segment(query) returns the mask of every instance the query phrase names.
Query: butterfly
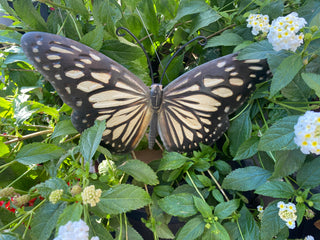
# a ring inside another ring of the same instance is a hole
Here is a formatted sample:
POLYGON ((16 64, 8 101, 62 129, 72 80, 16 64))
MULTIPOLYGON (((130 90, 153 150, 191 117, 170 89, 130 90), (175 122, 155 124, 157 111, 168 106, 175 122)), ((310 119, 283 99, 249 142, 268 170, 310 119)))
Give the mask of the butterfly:
POLYGON ((122 153, 132 151, 139 144, 149 125, 149 147, 152 148, 155 142, 155 138, 159 135, 167 151, 191 152, 199 148, 199 143, 211 145, 222 136, 229 126, 229 120, 228 116, 241 106, 255 88, 255 84, 265 81, 271 74, 267 63, 265 59, 236 60, 237 54, 231 54, 205 63, 187 72, 176 79, 163 88, 161 84, 153 83, 149 89, 140 79, 120 64, 97 51, 76 41, 54 34, 39 32, 30 32, 23 35, 21 42, 22 49, 38 71, 51 83, 64 102, 73 108, 71 120, 76 129, 80 132, 93 125, 95 120, 105 120, 106 124, 101 143, 114 153, 122 153))

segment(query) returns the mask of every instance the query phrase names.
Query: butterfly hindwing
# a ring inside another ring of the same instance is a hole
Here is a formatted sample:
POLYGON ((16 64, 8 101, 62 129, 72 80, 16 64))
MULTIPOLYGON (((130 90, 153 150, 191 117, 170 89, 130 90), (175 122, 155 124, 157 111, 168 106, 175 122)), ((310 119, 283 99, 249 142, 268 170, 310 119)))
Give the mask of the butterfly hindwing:
POLYGON ((95 120, 106 120, 106 129, 103 134, 102 142, 113 152, 127 152, 133 150, 142 138, 149 124, 151 117, 151 109, 149 99, 150 90, 141 80, 125 68, 116 62, 102 54, 80 43, 64 37, 52 34, 40 32, 31 32, 24 35, 21 40, 21 44, 25 53, 37 69, 54 87, 64 102, 73 108, 72 121, 77 130, 81 132, 85 129, 93 125, 95 120))
POLYGON ((229 120, 228 116, 243 104, 246 99, 254 89, 256 83, 265 81, 268 76, 269 69, 266 60, 247 60, 241 61, 236 59, 236 54, 230 54, 199 66, 184 74, 169 84, 163 91, 163 102, 159 113, 158 124, 158 131, 167 150, 172 151, 176 151, 191 152, 199 148, 199 142, 210 145, 219 138, 227 129, 229 125, 229 120))

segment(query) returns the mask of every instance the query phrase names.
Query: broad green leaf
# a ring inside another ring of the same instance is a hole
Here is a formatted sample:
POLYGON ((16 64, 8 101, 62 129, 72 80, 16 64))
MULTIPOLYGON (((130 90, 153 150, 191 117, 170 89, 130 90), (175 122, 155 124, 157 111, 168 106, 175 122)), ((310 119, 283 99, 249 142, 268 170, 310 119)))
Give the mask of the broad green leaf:
POLYGON ((43 182, 38 184, 33 187, 33 189, 36 189, 39 194, 45 198, 48 198, 52 191, 59 189, 62 189, 65 195, 66 194, 69 192, 68 186, 65 181, 59 178, 51 178, 43 182))
POLYGON ((46 202, 37 210, 33 217, 31 221, 31 233, 32 239, 37 239, 46 240, 50 238, 51 234, 55 227, 57 222, 60 215, 63 211, 66 206, 66 203, 56 204, 52 204, 48 202, 46 202))
POLYGON ((31 0, 14 0, 13 3, 14 8, 17 14, 22 20, 24 22, 28 25, 35 30, 42 31, 47 31, 47 27, 45 22, 38 11, 35 8, 31 0))
POLYGON ((162 158, 159 166, 158 171, 169 170, 173 170, 179 168, 184 165, 186 161, 188 161, 189 158, 186 157, 179 153, 175 152, 168 152, 164 154, 163 158, 162 158))
POLYGON ((197 216, 198 217, 193 218, 186 223, 179 232, 177 236, 176 235, 176 240, 192 240, 197 238, 203 233, 205 225, 206 224, 201 217, 197 216))
POLYGON ((118 214, 138 209, 146 205, 151 203, 151 199, 147 192, 145 192, 142 188, 132 185, 124 184, 120 184, 122 185, 117 185, 113 187, 106 191, 103 191, 101 195, 100 200, 95 208, 98 208, 102 213, 107 214, 118 214))
POLYGON ((317 158, 304 164, 300 170, 298 171, 296 180, 300 188, 313 188, 319 186, 320 180, 320 157, 317 158))
POLYGON ((55 138, 61 136, 65 136, 71 134, 75 134, 79 132, 74 128, 74 127, 71 121, 72 120, 65 120, 58 122, 55 127, 53 134, 52 133, 51 138, 55 138))
POLYGON ((93 30, 84 35, 81 39, 81 43, 82 43, 98 51, 99 51, 103 44, 104 32, 103 28, 102 26, 98 26, 93 30))
POLYGON ((19 240, 21 239, 19 235, 19 234, 11 232, 6 232, 2 231, 4 232, 0 233, 0 240, 19 240))
POLYGON ((297 54, 293 54, 283 60, 273 73, 273 76, 270 91, 270 97, 274 96, 279 91, 290 83, 301 69, 304 66, 300 55, 297 54))
MULTIPOLYGON (((99 238, 99 240, 114 240, 114 239, 111 234, 105 226, 100 222, 101 220, 102 219, 96 216, 91 216, 90 218, 89 231, 89 235, 92 236, 98 236, 99 238)), ((131 237, 131 233, 130 231, 132 227, 130 226, 128 226, 128 236, 130 235, 131 237)), ((141 238, 138 240, 142 240, 141 238)), ((132 239, 134 239, 133 237, 132 239)))
POLYGON ((218 222, 213 222, 215 223, 210 224, 210 228, 209 229, 205 228, 205 230, 202 236, 201 240, 230 240, 230 237, 226 229, 218 222))
POLYGON ((259 239, 259 229, 258 225, 253 216, 247 208, 246 206, 243 206, 239 213, 240 214, 240 218, 238 220, 240 226, 241 232, 243 235, 243 239, 259 239))
POLYGON ((234 46, 239 44, 243 42, 243 38, 237 34, 228 32, 229 33, 224 33, 218 36, 214 37, 209 40, 208 41, 205 47, 205 48, 221 46, 234 46))
POLYGON ((248 109, 244 112, 232 122, 228 131, 228 135, 230 139, 230 152, 232 156, 235 156, 241 144, 249 138, 251 134, 252 128, 252 123, 250 117, 250 109, 248 109))
POLYGON ((154 6, 154 4, 152 0, 143 0, 145 1, 141 1, 138 8, 141 12, 142 16, 142 18, 150 32, 157 34, 159 31, 159 23, 156 12, 154 6))
POLYGON ((240 60, 251 59, 266 59, 269 53, 274 53, 274 51, 271 44, 266 40, 264 40, 262 41, 256 42, 241 50, 238 56, 239 61, 240 60))
POLYGON ((213 165, 219 172, 220 173, 224 175, 225 175, 229 174, 232 170, 231 166, 225 161, 221 160, 216 160, 212 163, 213 165))
POLYGON ((210 178, 206 176, 202 175, 197 175, 198 180, 202 183, 203 186, 208 187, 212 186, 212 182, 210 178))
POLYGON ((313 202, 313 208, 318 209, 316 210, 320 211, 320 193, 319 193, 312 195, 312 196, 309 200, 313 202))
POLYGON ((297 218, 296 221, 298 226, 300 225, 305 216, 307 207, 306 207, 305 203, 297 203, 296 206, 297 213, 296 211, 297 218))
MULTIPOLYGON (((126 226, 123 224, 117 229, 116 234, 116 238, 114 239, 118 239, 125 240, 126 238, 132 240, 143 240, 143 239, 139 233, 131 226, 130 225, 126 226), (122 233, 122 237, 119 236, 120 228, 122 228, 121 231, 122 233)), ((111 239, 113 240, 113 238, 111 239)))
POLYGON ((189 217, 194 215, 198 212, 194 205, 193 196, 192 194, 184 193, 180 193, 178 194, 174 194, 167 197, 161 199, 158 203, 161 209, 167 213, 174 216, 183 217, 189 217))
POLYGON ((158 185, 153 188, 153 192, 156 193, 157 196, 161 197, 165 197, 170 195, 174 189, 172 186, 168 185, 158 185))
POLYGON ((255 155, 258 151, 259 137, 253 136, 241 144, 233 160, 242 160, 247 159, 255 155))
POLYGON ((105 121, 95 121, 95 125, 91 127, 83 131, 83 132, 80 138, 80 151, 82 154, 86 162, 91 160, 97 149, 100 143, 102 138, 102 134, 105 129, 105 121))
POLYGON ((315 91, 318 97, 320 97, 320 76, 319 74, 311 73, 302 73, 301 75, 303 79, 308 86, 315 91))
POLYGON ((313 90, 304 82, 301 76, 302 75, 297 74, 295 78, 285 87, 281 90, 281 94, 286 98, 291 101, 298 102, 300 101, 305 102, 307 101, 311 94, 313 94, 313 90))
POLYGON ((240 204, 240 200, 238 199, 234 199, 227 202, 224 202, 220 203, 215 207, 214 211, 214 215, 218 217, 220 221, 221 220, 225 219, 230 216, 231 216, 231 214, 237 210, 240 204))
POLYGON ((85 18, 88 18, 89 14, 89 13, 85 6, 83 2, 83 0, 69 0, 67 1, 66 2, 66 6, 72 9, 72 12, 76 13, 74 14, 76 15, 80 14, 81 15, 85 18))
POLYGON ((241 191, 246 191, 253 190, 257 188, 261 185, 264 184, 271 175, 271 172, 262 168, 253 166, 248 166, 250 167, 240 168, 233 171, 228 175, 226 177, 223 182, 222 187, 224 188, 241 191))
POLYGON ((273 153, 276 160, 273 173, 272 178, 281 178, 289 175, 295 172, 300 169, 300 168, 304 162, 306 157, 306 155, 302 153, 299 149, 294 149, 296 150, 284 151, 278 151, 273 153))
POLYGON ((194 18, 192 23, 192 27, 190 31, 190 35, 194 34, 196 31, 204 27, 205 27, 221 18, 221 17, 215 10, 211 9, 208 10, 204 12, 198 13, 196 17, 194 18))
POLYGON ((0 142, 0 150, 1 148, 0 153, 0 157, 1 157, 9 153, 10 151, 9 147, 3 142, 0 142))
POLYGON ((8 0, 0 0, 0 3, 3 9, 12 16, 16 16, 16 14, 13 8, 10 7, 8 3, 8 0))
POLYGON ((283 15, 284 6, 284 2, 282 0, 278 0, 276 1, 272 1, 268 4, 264 5, 261 9, 261 14, 268 15, 270 19, 274 19, 278 17, 283 15))
POLYGON ((256 189, 255 193, 258 194, 275 198, 285 198, 289 199, 289 198, 293 197, 294 193, 294 189, 292 187, 289 183, 276 180, 268 182, 267 182, 262 185, 256 189))
POLYGON ((29 165, 42 163, 47 161, 56 159, 60 157, 65 153, 64 149, 53 144, 43 143, 32 143, 22 147, 20 151, 18 153, 15 160, 25 165, 29 165))
POLYGON ((217 189, 213 189, 211 193, 212 195, 219 203, 224 202, 224 198, 221 192, 219 192, 221 191, 217 189))
POLYGON ((205 1, 201 0, 181 0, 179 6, 175 19, 175 22, 179 20, 183 17, 191 14, 200 13, 206 12, 207 10, 212 9, 210 7, 205 1))
POLYGON ((299 116, 288 116, 278 121, 273 125, 265 132, 261 138, 258 146, 258 150, 263 151, 270 151, 287 150, 291 150, 296 149, 299 147, 295 144, 294 139, 294 126, 297 122, 299 116))
POLYGON ((149 185, 155 185, 159 184, 158 178, 156 174, 152 169, 152 168, 145 163, 139 160, 130 160, 125 162, 117 168, 125 172, 130 175, 135 179, 138 181, 142 182, 149 185))
POLYGON ((200 212, 203 217, 203 218, 207 218, 212 217, 212 208, 202 199, 198 197, 193 196, 194 202, 194 204, 197 210, 200 212))
POLYGON ((264 211, 262 216, 260 232, 260 239, 263 240, 269 240, 271 239, 279 233, 281 229, 282 229, 286 226, 285 221, 284 221, 279 217, 278 212, 279 214, 279 209, 277 206, 277 202, 272 202, 274 203, 269 204, 264 211))
POLYGON ((59 217, 57 222, 56 231, 57 233, 59 228, 59 227, 64 225, 68 223, 70 221, 74 222, 80 220, 83 212, 83 207, 81 203, 79 202, 75 203, 71 204, 73 205, 68 205, 63 211, 59 217))

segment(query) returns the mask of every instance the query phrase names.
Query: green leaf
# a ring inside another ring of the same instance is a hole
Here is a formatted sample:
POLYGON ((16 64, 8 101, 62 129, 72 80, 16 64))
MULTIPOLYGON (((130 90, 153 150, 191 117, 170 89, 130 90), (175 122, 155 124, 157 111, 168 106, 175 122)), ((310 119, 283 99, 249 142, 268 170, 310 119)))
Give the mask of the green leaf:
POLYGON ((182 228, 179 232, 177 236, 176 235, 176 240, 192 240, 197 238, 203 233, 205 225, 205 223, 200 216, 197 216, 197 217, 190 219, 182 228))
POLYGON ((319 74, 311 73, 302 73, 301 75, 303 79, 308 86, 315 91, 318 97, 320 97, 320 76, 319 74))
POLYGON ((209 229, 205 229, 205 230, 202 236, 201 240, 230 240, 230 237, 226 229, 218 222, 213 222, 215 223, 212 223, 209 229))
MULTIPOLYGON (((100 218, 96 216, 92 216, 90 217, 89 230, 89 235, 92 236, 98 236, 99 238, 99 240, 114 240, 114 239, 111 234, 105 226, 101 222, 101 218, 100 218)), ((129 224, 127 229, 128 231, 128 238, 129 236, 131 237, 131 230, 132 228, 129 224)), ((142 240, 142 238, 138 239, 141 240, 142 240)), ((133 239, 135 239, 136 238, 131 238, 133 239)))
POLYGON ((294 196, 294 191, 292 187, 289 183, 276 180, 268 182, 267 182, 260 186, 256 189, 255 193, 258 194, 275 198, 286 198, 288 199, 294 196))
POLYGON ((252 123, 250 117, 250 109, 248 109, 244 112, 237 118, 232 122, 230 127, 228 131, 228 135, 230 139, 230 152, 232 156, 235 156, 241 144, 249 138, 251 134, 252 128, 252 123))
POLYGON ((180 193, 178 194, 174 194, 167 197, 161 199, 158 203, 161 209, 167 213, 174 216, 183 217, 189 217, 194 215, 198 212, 194 205, 193 195, 192 194, 184 193, 180 193))
POLYGON ((73 221, 71 222, 79 221, 81 218, 83 211, 83 207, 81 203, 79 202, 75 203, 71 204, 73 205, 68 205, 63 211, 59 217, 57 223, 56 228, 56 232, 58 231, 59 227, 64 225, 68 223, 68 221, 73 221))
POLYGON ((18 153, 15 160, 22 164, 27 165, 37 164, 56 159, 60 157, 65 153, 64 149, 53 144, 41 143, 32 143, 22 147, 20 151, 18 153))
POLYGON ((14 8, 17 14, 22 20, 24 22, 28 25, 35 30, 47 32, 47 27, 45 22, 38 11, 35 8, 31 0, 14 0, 13 3, 14 8))
POLYGON ((273 76, 270 91, 270 97, 274 96, 276 93, 286 86, 293 80, 296 75, 302 68, 304 66, 300 55, 297 54, 293 54, 283 60, 273 73, 273 76))
POLYGON ((216 206, 214 211, 214 215, 218 217, 220 221, 221 220, 225 219, 230 216, 231 216, 231 214, 237 210, 240 204, 240 200, 238 199, 234 199, 227 202, 224 202, 220 203, 216 206))
POLYGON ((37 239, 46 240, 50 238, 52 232, 56 225, 58 219, 60 215, 63 211, 66 205, 66 203, 56 204, 52 204, 48 202, 46 202, 37 210, 33 217, 31 221, 31 233, 32 239, 37 239))
POLYGON ((98 51, 100 50, 103 44, 104 33, 103 26, 97 26, 95 29, 89 32, 82 37, 80 42, 98 51))
POLYGON ((303 219, 306 212, 307 207, 306 207, 305 203, 297 203, 296 206, 297 214, 296 212, 297 218, 297 220, 296 221, 298 226, 300 225, 303 219))
POLYGON ((211 9, 209 5, 204 1, 200 0, 181 0, 179 6, 175 19, 175 23, 183 17, 192 14, 206 12, 206 11, 211 9))
POLYGON ((318 193, 313 195, 312 195, 310 199, 309 200, 313 202, 313 206, 316 210, 320 211, 320 193, 318 193))
POLYGON ((235 46, 243 42, 243 38, 239 35, 235 33, 224 33, 220 35, 212 38, 209 40, 208 41, 205 47, 205 48, 221 46, 235 46))
POLYGON ((224 198, 220 191, 217 189, 213 189, 211 193, 212 195, 219 203, 224 202, 224 198))
POLYGON ((297 173, 297 177, 296 179, 298 184, 300 188, 313 188, 319 186, 320 180, 320 157, 319 157, 309 162, 305 163, 302 167, 297 173))
POLYGON ((80 151, 82 154, 86 162, 91 160, 97 149, 101 141, 103 132, 105 129, 105 121, 95 121, 95 125, 83 131, 83 133, 81 134, 79 146, 80 146, 80 151))
POLYGON ((243 206, 239 213, 240 214, 240 218, 238 220, 240 226, 241 232, 243 235, 243 239, 259 239, 259 229, 258 225, 255 220, 252 214, 247 208, 246 206, 243 206))
POLYGON ((159 31, 159 23, 156 12, 154 6, 154 4, 152 0, 145 0, 140 2, 138 9, 141 10, 142 16, 142 18, 150 32, 157 34, 159 31))
POLYGON ((0 157, 4 156, 10 152, 10 150, 8 146, 3 142, 0 142, 0 149, 1 149, 0 153, 0 157))
POLYGON ((259 137, 255 136, 253 136, 242 143, 238 149, 234 158, 232 159, 235 160, 240 160, 247 159, 255 155, 258 151, 259 137))
POLYGON ((2 231, 4 232, 0 233, 0 240, 19 240, 21 239, 19 235, 20 234, 10 232, 6 232, 2 231))
POLYGON ((253 190, 257 188, 261 185, 264 184, 271 175, 271 172, 267 170, 258 167, 252 166, 248 166, 250 167, 240 168, 233 171, 228 175, 226 177, 223 182, 222 187, 224 188, 241 191, 246 191, 253 190))
POLYGON ((196 208, 201 214, 203 217, 204 218, 208 218, 212 216, 212 208, 202 199, 198 197, 193 196, 194 204, 196 208))
POLYGON ((170 195, 174 189, 172 186, 166 185, 157 185, 159 186, 155 186, 153 190, 156 195, 160 197, 165 197, 170 195))
POLYGON ((145 163, 139 160, 130 160, 125 162, 117 168, 125 172, 130 175, 135 179, 138 181, 142 182, 149 185, 155 185, 159 184, 158 178, 156 174, 152 169, 152 168, 145 163))
POLYGON ((113 187, 106 191, 103 191, 99 201, 96 208, 98 208, 102 213, 107 214, 118 214, 126 212, 133 210, 138 209, 151 203, 151 199, 147 192, 145 192, 142 188, 132 185, 124 184, 120 184, 122 185, 117 185, 113 187))
POLYGON ((294 149, 296 150, 286 151, 278 151, 273 153, 276 160, 273 173, 272 178, 281 178, 289 175, 297 171, 301 167, 305 160, 306 156, 306 155, 302 153, 299 149, 294 149))
POLYGON ((89 17, 89 13, 83 2, 83 0, 70 0, 66 1, 66 6, 73 10, 71 11, 76 15, 80 14, 81 15, 85 18, 87 18, 89 17))
POLYGON ((295 144, 294 139, 295 136, 294 131, 294 127, 296 124, 299 117, 300 116, 287 116, 289 117, 285 117, 278 121, 273 125, 265 132, 261 138, 258 146, 258 150, 263 151, 270 151, 287 150, 291 150, 296 149, 299 147, 295 144))
POLYGON ((281 94, 286 98, 291 101, 298 102, 304 102, 308 101, 308 99, 313 92, 313 90, 303 81, 302 76, 298 74, 288 85, 281 90, 281 94))
POLYGON ((270 53, 274 53, 274 51, 271 44, 266 40, 261 41, 257 42, 256 42, 241 50, 238 56, 239 61, 240 60, 253 59, 266 59, 267 57, 270 53))
POLYGON ((217 20, 221 18, 221 17, 215 10, 211 9, 208 10, 204 12, 198 13, 196 17, 194 18, 192 23, 192 27, 190 31, 190 35, 194 34, 196 31, 202 28, 207 26, 212 23, 216 22, 217 20))
POLYGON ((278 17, 283 15, 284 5, 284 4, 283 0, 276 0, 278 1, 273 1, 268 4, 264 5, 261 9, 261 14, 266 15, 268 15, 270 19, 274 19, 278 17))
POLYGON ((56 124, 53 134, 52 133, 51 138, 55 138, 61 136, 65 136, 71 134, 75 134, 79 132, 74 128, 74 127, 71 121, 72 120, 63 120, 65 121, 61 121, 56 124))
POLYGON ((169 152, 165 153, 162 159, 158 168, 158 171, 169 170, 173 170, 179 168, 185 164, 189 159, 181 154, 176 152, 169 152))
POLYGON ((39 194, 45 198, 48 198, 52 191, 59 189, 62 189, 65 194, 69 192, 68 186, 65 181, 59 178, 51 178, 43 182, 38 184, 33 187, 33 189, 36 189, 39 194))

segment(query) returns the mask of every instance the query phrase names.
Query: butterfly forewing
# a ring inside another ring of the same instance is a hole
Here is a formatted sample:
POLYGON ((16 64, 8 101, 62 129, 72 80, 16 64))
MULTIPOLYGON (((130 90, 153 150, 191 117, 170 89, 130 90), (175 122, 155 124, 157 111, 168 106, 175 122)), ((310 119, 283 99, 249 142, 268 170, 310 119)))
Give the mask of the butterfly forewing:
POLYGON ((243 104, 246 99, 255 88, 255 84, 266 80, 269 72, 267 64, 265 60, 252 60, 240 61, 236 59, 236 54, 231 54, 204 64, 184 74, 168 85, 163 92, 163 102, 159 112, 158 125, 158 131, 167 150, 189 152, 199 148, 199 142, 210 145, 220 137, 225 132, 229 125, 229 120, 228 116, 243 104))
POLYGON ((151 110, 149 98, 150 91, 140 79, 116 62, 102 54, 84 45, 72 40, 57 35, 39 32, 32 32, 24 35, 21 40, 22 47, 26 55, 33 63, 37 69, 54 87, 64 102, 73 108, 72 121, 77 130, 81 132, 85 129, 93 125, 95 120, 106 120, 106 129, 103 134, 102 142, 113 152, 127 152, 133 150, 139 142, 144 134, 149 124, 151 117, 151 110))

